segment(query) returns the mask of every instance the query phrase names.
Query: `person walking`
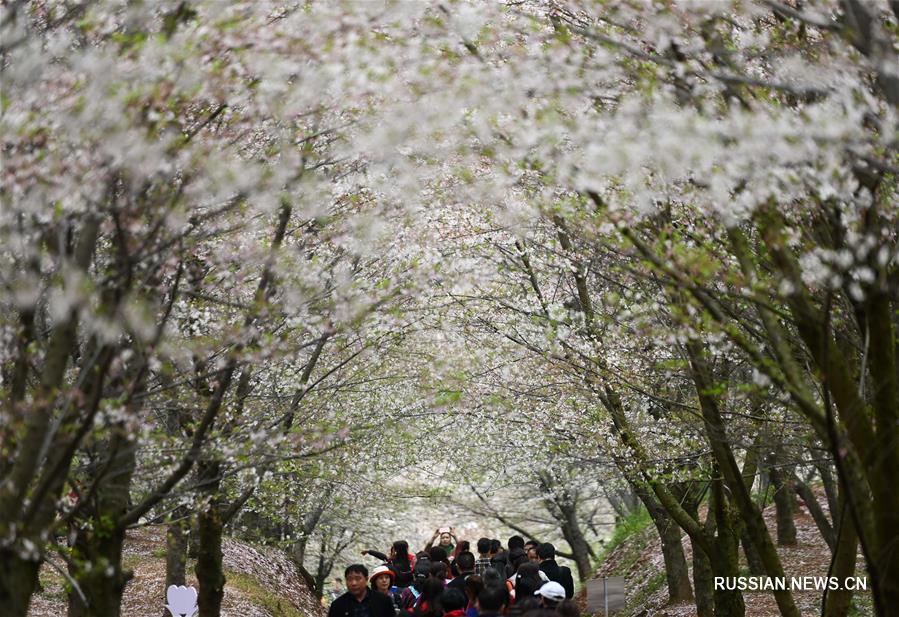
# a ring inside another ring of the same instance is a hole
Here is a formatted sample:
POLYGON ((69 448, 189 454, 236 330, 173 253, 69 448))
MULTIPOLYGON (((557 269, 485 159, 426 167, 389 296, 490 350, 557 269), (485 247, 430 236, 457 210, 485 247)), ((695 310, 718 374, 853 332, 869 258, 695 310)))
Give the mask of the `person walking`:
POLYGON ((342 595, 332 602, 328 612, 328 617, 395 617, 395 612, 393 604, 384 594, 375 592, 368 587, 368 570, 363 564, 352 564, 345 569, 344 576, 347 592, 342 595))
POLYGON ((468 600, 468 604, 465 612, 467 617, 478 617, 477 600, 485 585, 483 579, 479 576, 475 574, 468 577, 465 582, 465 594, 468 600))
POLYGON ((475 560, 474 556, 471 552, 467 551, 459 554, 455 561, 459 574, 448 583, 447 589, 457 589, 464 592, 466 579, 475 573, 475 560))
POLYGON ((532 610, 527 613, 528 617, 558 617, 556 611, 559 604, 565 600, 565 589, 558 583, 554 581, 550 581, 543 584, 534 594, 539 600, 540 604, 538 610, 532 610))
POLYGON ((407 612, 412 612, 414 609, 418 600, 422 593, 425 580, 429 577, 430 563, 429 561, 419 561, 415 566, 413 573, 413 583, 401 591, 400 604, 402 609, 407 612))
POLYGON ((539 568, 537 564, 528 562, 520 566, 517 572, 511 579, 510 596, 514 602, 510 608, 513 608, 522 603, 535 605, 536 607, 537 603, 533 595, 544 583, 549 581, 548 577, 539 568))
POLYGON ((490 553, 491 542, 489 538, 483 537, 477 541, 476 547, 478 554, 478 558, 475 565, 475 573, 481 576, 487 568, 491 566, 490 553))
POLYGON ((573 577, 570 568, 563 566, 559 566, 555 560, 555 549, 553 545, 549 543, 543 543, 538 546, 536 550, 539 561, 539 569, 546 574, 549 579, 560 584, 565 590, 566 598, 572 598, 574 595, 574 586, 573 577))
POLYGON ((441 599, 444 592, 445 584, 440 578, 430 577, 424 581, 422 588, 422 592, 419 597, 414 608, 413 613, 416 617, 442 617, 443 611, 441 603, 441 599))
POLYGON ((392 543, 389 555, 380 552, 375 550, 363 550, 362 555, 369 555, 378 559, 387 564, 394 572, 396 576, 395 581, 396 586, 401 589, 409 586, 412 581, 412 572, 416 557, 409 552, 409 543, 403 540, 399 540, 392 543))
POLYGON ((491 541, 489 554, 492 567, 496 569, 501 573, 505 573, 508 560, 508 553, 502 546, 500 539, 492 539, 491 541))
POLYGON ((400 594, 396 592, 393 586, 396 576, 395 572, 387 564, 376 567, 371 573, 370 578, 371 589, 388 597, 393 605, 395 614, 399 613, 401 609, 401 599, 400 594))
POLYGON ((505 588, 496 586, 483 588, 477 599, 478 617, 501 617, 503 614, 509 602, 509 598, 508 593, 505 588))
POLYGON ((540 603, 543 608, 554 611, 561 602, 565 600, 566 591, 560 584, 554 581, 550 581, 545 583, 536 591, 534 595, 539 597, 540 603))
POLYGON ((468 601, 464 591, 456 588, 447 588, 440 599, 441 606, 444 612, 443 617, 465 617, 465 614, 468 601))

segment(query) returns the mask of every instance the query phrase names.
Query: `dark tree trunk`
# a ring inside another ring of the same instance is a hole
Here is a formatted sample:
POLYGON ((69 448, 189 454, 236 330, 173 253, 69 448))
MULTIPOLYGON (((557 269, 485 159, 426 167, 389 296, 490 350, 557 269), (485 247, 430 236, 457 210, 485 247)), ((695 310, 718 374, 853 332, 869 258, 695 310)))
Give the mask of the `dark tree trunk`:
POLYGON ((741 534, 741 543, 747 562, 750 573, 755 576, 761 576, 765 574, 765 569, 758 551, 752 542, 746 529, 744 528, 741 534))
POLYGON ((818 529, 831 551, 835 550, 836 539, 833 526, 818 502, 812 490, 808 485, 794 477, 794 487, 797 493, 802 499, 805 505, 815 522, 818 529))
MULTIPOLYGON (((694 601, 697 612, 697 617, 713 617, 715 604, 714 597, 714 576, 710 559, 698 538, 690 536, 692 550, 694 601)), ((701 522, 699 510, 705 491, 701 486, 691 485, 684 490, 678 497, 683 506, 684 511, 697 522, 701 522)), ((709 511, 702 526, 702 535, 707 538, 714 538, 715 526, 715 516, 709 511)))
POLYGON ((87 605, 74 590, 69 593, 69 617, 119 617, 123 592, 133 573, 122 569, 122 552, 127 528, 118 521, 128 511, 131 481, 135 467, 136 446, 120 426, 110 443, 104 445, 108 455, 103 460, 100 468, 105 470, 105 475, 97 479, 95 506, 90 519, 76 531, 72 554, 74 561, 70 566, 70 571, 85 597, 87 605))
POLYGON ((191 520, 187 535, 187 556, 192 559, 198 558, 200 551, 200 547, 199 540, 200 536, 199 529, 199 518, 194 516, 191 520))
MULTIPOLYGON (((764 442, 770 439, 770 435, 763 431, 759 431, 756 435, 752 446, 747 449, 745 454, 742 473, 743 483, 747 492, 751 493, 754 484, 759 471, 760 450, 763 446, 764 442)), ((740 540, 750 573, 755 576, 761 576, 765 574, 765 568, 757 548, 752 542, 749 534, 744 524, 740 533, 740 540)), ((757 414, 761 415, 763 411, 757 410, 757 414)), ((714 517, 709 517, 710 521, 714 521, 714 517)))
POLYGON ((322 534, 319 555, 314 580, 315 584, 313 590, 317 598, 321 598, 324 593, 325 584, 331 570, 331 560, 328 555, 330 547, 328 545, 327 534, 322 534))
MULTIPOLYGON (((738 517, 736 512, 732 512, 724 495, 723 481, 715 478, 712 482, 712 490, 710 495, 709 516, 714 516, 714 522, 716 530, 714 555, 710 557, 712 569, 716 575, 732 579, 739 575, 739 536, 735 532, 733 524, 738 517)), ((716 617, 743 617, 745 613, 745 605, 742 593, 738 590, 729 590, 725 588, 713 590, 716 617)))
POLYGON ((130 571, 124 571, 121 567, 121 557, 125 534, 124 528, 99 529, 95 528, 78 531, 73 547, 73 555, 81 562, 90 562, 92 567, 88 572, 77 566, 71 572, 87 601, 87 606, 75 591, 69 592, 68 605, 68 617, 120 617, 122 596, 127 583, 134 574, 130 571))
POLYGON ((674 604, 687 603, 693 601, 693 594, 690 582, 690 578, 681 540, 682 534, 680 527, 672 520, 666 516, 664 521, 657 528, 662 544, 662 550, 666 565, 666 579, 669 590, 669 603, 674 604))
MULTIPOLYGON (((841 581, 855 575, 858 546, 858 538, 854 522, 851 516, 839 517, 842 522, 838 531, 834 551, 831 576, 835 576, 841 581)), ((841 589, 826 592, 823 600, 822 617, 845 617, 848 613, 853 595, 852 591, 841 589)))
POLYGON ((199 617, 219 617, 224 593, 225 578, 222 563, 222 531, 221 514, 214 505, 208 505, 199 514, 199 552, 195 569, 199 584, 198 601, 199 617))
POLYGON ((696 608, 698 617, 714 617, 714 580, 710 561, 704 550, 691 537, 693 572, 693 582, 696 608))
POLYGON ((635 487, 635 491, 646 507, 661 540, 669 598, 669 603, 674 604, 685 603, 693 601, 693 594, 690 582, 689 571, 681 540, 681 529, 668 514, 655 498, 644 489, 635 487))
POLYGON ((797 542, 797 534, 794 521, 795 507, 794 489, 792 485, 792 473, 775 465, 771 465, 768 472, 775 490, 774 495, 776 514, 777 540, 779 546, 795 546, 797 542))
POLYGON ((839 520, 840 513, 838 491, 837 483, 834 477, 830 462, 824 461, 815 466, 818 471, 824 488, 833 529, 837 529, 839 525, 839 520))
POLYGON ((593 571, 591 560, 592 551, 585 537, 578 521, 576 506, 559 504, 560 509, 564 518, 561 522, 561 528, 563 536, 570 546, 578 572, 579 580, 584 581, 592 575, 593 571))
MULTIPOLYGON (((768 575, 775 578, 785 576, 782 564, 759 508, 752 500, 741 470, 736 461, 716 397, 710 393, 714 391, 714 377, 705 357, 705 351, 696 341, 691 341, 687 347, 708 441, 723 478, 732 496, 734 505, 739 509, 740 517, 745 523, 749 539, 756 548, 768 575)), ((775 591, 774 596, 783 617, 799 617, 800 613, 796 606, 791 592, 787 589, 775 591)), ((737 544, 735 540, 734 545, 735 551, 737 544)))
POLYGON ((199 585, 198 596, 199 617, 220 617, 221 605, 224 594, 225 579, 222 562, 222 538, 224 525, 219 500, 217 496, 220 482, 220 464, 214 461, 204 461, 198 470, 198 477, 205 491, 211 495, 207 503, 197 515, 198 552, 195 570, 199 585))
MULTIPOLYGON (((172 521, 167 525, 166 540, 166 568, 165 589, 172 585, 181 586, 186 585, 186 574, 188 550, 188 545, 190 538, 191 524, 196 518, 190 515, 187 505, 179 505, 172 513, 172 521)), ((181 434, 182 412, 171 408, 166 415, 166 430, 169 435, 176 436, 181 434)), ((167 609, 164 609, 163 617, 170 617, 167 609)), ((170 381, 166 376, 165 381, 170 381)))
POLYGON ((183 519, 180 509, 175 511, 176 520, 167 526, 166 543, 166 574, 165 584, 166 590, 170 585, 185 586, 186 575, 188 534, 190 527, 188 520, 183 519))
MULTIPOLYGON (((189 520, 180 519, 184 506, 180 506, 173 515, 178 519, 167 526, 166 541, 166 570, 164 592, 172 585, 181 586, 186 585, 186 577, 188 541, 188 535, 190 528, 189 520)), ((172 617, 167 609, 163 609, 162 617, 172 617)))
POLYGON ((38 585, 38 573, 41 563, 37 560, 22 559, 16 550, 11 550, 7 548, 0 548, 0 605, 9 617, 26 617, 31 597, 38 585))

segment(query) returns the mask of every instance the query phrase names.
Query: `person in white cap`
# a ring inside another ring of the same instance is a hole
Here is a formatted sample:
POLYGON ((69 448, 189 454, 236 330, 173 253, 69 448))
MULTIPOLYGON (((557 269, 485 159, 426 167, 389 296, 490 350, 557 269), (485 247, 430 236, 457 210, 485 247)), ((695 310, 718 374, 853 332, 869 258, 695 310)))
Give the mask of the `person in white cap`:
POLYGON ((533 595, 540 596, 541 607, 550 610, 555 610, 559 603, 566 599, 566 592, 562 585, 554 581, 550 581, 543 584, 533 595))

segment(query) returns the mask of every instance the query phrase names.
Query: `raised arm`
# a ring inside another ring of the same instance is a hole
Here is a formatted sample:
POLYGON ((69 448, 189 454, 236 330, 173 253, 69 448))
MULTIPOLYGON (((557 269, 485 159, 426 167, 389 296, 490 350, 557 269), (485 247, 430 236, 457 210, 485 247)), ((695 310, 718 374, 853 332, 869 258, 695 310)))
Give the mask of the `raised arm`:
POLYGON ((388 558, 386 554, 380 552, 375 550, 363 550, 361 555, 369 555, 373 557, 382 561, 387 562, 388 558))

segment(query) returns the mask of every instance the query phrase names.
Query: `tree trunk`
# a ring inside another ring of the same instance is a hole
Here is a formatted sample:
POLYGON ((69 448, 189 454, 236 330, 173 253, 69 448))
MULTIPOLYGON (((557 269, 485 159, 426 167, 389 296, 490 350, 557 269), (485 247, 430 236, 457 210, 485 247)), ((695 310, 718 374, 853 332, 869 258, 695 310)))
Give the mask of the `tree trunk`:
MULTIPOLYGON (((728 579, 735 579, 739 574, 739 538, 733 527, 734 521, 738 519, 738 514, 732 511, 724 495, 723 479, 712 479, 709 508, 709 516, 714 516, 714 524, 717 532, 715 536, 715 550, 710 558, 713 572, 728 579)), ((743 617, 745 613, 745 605, 742 592, 737 589, 730 590, 725 587, 720 589, 714 589, 715 617, 743 617)))
POLYGON ((578 572, 578 577, 581 582, 592 576, 593 570, 591 560, 591 549, 579 524, 576 506, 567 504, 558 504, 563 516, 561 523, 561 528, 563 536, 570 547, 578 572))
POLYGON ((750 539, 748 532, 744 527, 741 534, 741 543, 750 573, 755 576, 761 576, 765 574, 765 569, 758 551, 750 539))
POLYGON ((90 564, 90 571, 78 566, 70 570, 87 601, 87 606, 75 591, 69 592, 68 605, 68 617, 120 617, 122 597, 126 584, 134 574, 130 571, 124 571, 121 567, 121 559, 122 549, 125 538, 125 529, 118 527, 104 529, 101 523, 88 529, 82 529, 77 532, 72 554, 81 562, 90 564))
MULTIPOLYGON (((768 473, 775 490, 774 497, 776 512, 777 541, 779 546, 795 546, 797 542, 797 534, 794 521, 795 507, 794 488, 792 484, 792 472, 779 468, 774 464, 769 467, 768 473)), ((779 460, 772 463, 780 463, 779 460)))
POLYGON ((664 522, 656 525, 662 544, 662 550, 666 566, 666 576, 669 592, 669 604, 689 603, 693 601, 693 594, 690 582, 689 571, 684 553, 681 539, 682 535, 680 527, 666 515, 664 522))
MULTIPOLYGON (((696 538, 690 536, 692 549, 693 579, 695 602, 698 617, 713 617, 715 604, 714 597, 714 575, 709 557, 696 538)), ((683 500, 684 508, 695 520, 700 521, 698 510, 702 493, 698 491, 687 491, 683 500)), ((715 517, 709 511, 704 524, 704 534, 710 538, 714 536, 715 524, 715 517)))
MULTIPOLYGON (((188 534, 190 527, 189 521, 180 518, 183 514, 184 506, 180 506, 173 514, 177 520, 167 525, 166 540, 166 572, 165 577, 164 596, 170 586, 186 586, 186 576, 188 541, 188 534)), ((162 617, 172 617, 167 609, 163 609, 162 617)))
MULTIPOLYGON (((697 537, 689 534, 692 550, 694 601, 697 612, 697 617, 713 617, 715 604, 714 597, 714 576, 710 559, 708 554, 697 537)), ((678 496, 685 512, 697 522, 701 522, 699 508, 705 493, 704 489, 694 484, 689 486, 684 486, 684 490, 678 496)), ((702 527, 702 535, 707 538, 714 538, 715 528, 715 517, 710 510, 702 527)))
POLYGON ((200 551, 200 547, 199 540, 200 536, 199 529, 199 518, 194 516, 191 520, 187 535, 187 554, 188 558, 194 559, 198 558, 200 551))
POLYGON ((681 529, 671 518, 662 506, 643 488, 635 487, 635 491, 646 507, 661 540, 669 599, 670 604, 693 602, 693 594, 690 582, 689 571, 681 540, 681 529))
POLYGON ((710 561, 704 550, 691 537, 693 572, 693 582, 696 608, 698 617, 714 617, 714 580, 710 561))
MULTIPOLYGON (((166 540, 166 567, 165 590, 171 585, 182 586, 186 584, 186 574, 188 550, 188 544, 190 537, 191 524, 196 518, 189 515, 188 507, 180 504, 172 513, 172 521, 167 525, 166 540)), ((174 409, 169 409, 166 414, 166 432, 172 436, 179 436, 181 432, 181 412, 174 409)), ((164 609, 163 617, 170 617, 167 609, 164 609)), ((166 377, 164 380, 168 386, 170 379, 166 377)))
POLYGON ((166 572, 165 585, 166 589, 172 585, 182 586, 186 584, 186 571, 189 522, 181 518, 180 507, 175 513, 176 518, 180 518, 167 526, 166 543, 166 572))
MULTIPOLYGON (((805 505, 815 522, 818 529, 831 551, 835 550, 836 539, 835 537, 834 528, 818 502, 811 488, 805 483, 794 476, 794 487, 797 493, 802 499, 805 505)), ((833 519, 836 524, 837 518, 833 519)))
POLYGON ((823 461, 815 466, 819 473, 826 496, 832 527, 835 531, 839 526, 839 517, 841 513, 839 506, 838 490, 836 481, 831 468, 831 463, 827 461, 823 461))
POLYGON ((0 548, 0 605, 9 617, 26 617, 31 597, 38 584, 38 573, 41 564, 40 560, 23 559, 17 550, 8 548, 0 548))
MULTIPOLYGON (((833 563, 830 575, 836 577, 841 581, 855 575, 858 546, 858 538, 852 516, 839 517, 842 522, 838 531, 834 549, 833 563)), ((822 617, 845 617, 848 613, 852 598, 853 592, 842 588, 834 591, 826 591, 823 600, 822 617)))
POLYGON ((121 609, 122 594, 133 573, 122 569, 122 552, 127 528, 118 521, 128 510, 132 477, 135 468, 136 446, 120 425, 110 442, 102 445, 107 454, 99 465, 100 473, 106 473, 97 479, 95 505, 90 517, 76 532, 72 555, 75 563, 70 565, 70 571, 85 597, 87 605, 73 589, 69 594, 69 617, 119 617, 121 609))
POLYGON ((641 506, 641 502, 635 491, 629 485, 622 489, 604 490, 604 494, 607 500, 615 512, 615 520, 616 524, 622 519, 632 514, 641 506))
POLYGON ((210 494, 209 500, 199 513, 197 519, 198 541, 198 552, 195 570, 199 585, 198 596, 199 617, 220 617, 225 581, 222 562, 222 545, 223 523, 218 494, 220 479, 220 464, 214 461, 204 461, 198 471, 199 480, 204 486, 204 491, 210 494))
MULTIPOLYGON (((694 380, 709 444, 718 466, 736 505, 745 524, 749 539, 756 548, 768 575, 774 578, 785 577, 783 567, 760 510, 752 499, 734 455, 730 443, 716 398, 710 393, 714 391, 714 378, 704 356, 705 350, 695 341, 691 341, 686 346, 689 356, 694 380)), ((784 617, 801 617, 791 592, 787 589, 775 591, 774 595, 779 609, 784 617)))

